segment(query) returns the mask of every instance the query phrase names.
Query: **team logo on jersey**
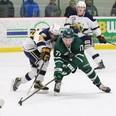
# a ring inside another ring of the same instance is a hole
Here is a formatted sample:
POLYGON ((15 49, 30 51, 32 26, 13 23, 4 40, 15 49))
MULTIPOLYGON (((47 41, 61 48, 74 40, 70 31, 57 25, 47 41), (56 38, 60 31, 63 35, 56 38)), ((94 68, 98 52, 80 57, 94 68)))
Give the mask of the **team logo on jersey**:
POLYGON ((80 22, 78 22, 74 24, 71 24, 72 27, 74 27, 74 29, 78 29, 78 32, 83 32, 84 28, 83 30, 83 27, 82 27, 80 22))
POLYGON ((38 41, 44 40, 44 38, 41 34, 38 39, 38 41))
POLYGON ((43 33, 39 36, 38 40, 41 41, 39 40, 44 40, 45 36, 46 37, 48 36, 44 33, 43 33))
POLYGON ((82 27, 80 22, 79 21, 76 25, 76 27, 77 27, 79 32, 83 32, 83 27, 82 27))
POLYGON ((48 36, 44 33, 40 34, 44 37, 46 37, 48 36))

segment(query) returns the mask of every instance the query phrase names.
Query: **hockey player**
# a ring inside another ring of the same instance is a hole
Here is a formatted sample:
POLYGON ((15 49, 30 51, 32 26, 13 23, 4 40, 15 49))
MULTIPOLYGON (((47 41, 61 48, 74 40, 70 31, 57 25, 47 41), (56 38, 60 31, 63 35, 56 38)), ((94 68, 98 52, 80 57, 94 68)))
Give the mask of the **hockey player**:
POLYGON ((85 73, 93 83, 95 85, 101 90, 108 93, 112 90, 108 87, 103 85, 100 80, 98 76, 94 70, 93 70, 88 61, 84 53, 84 49, 82 41, 79 39, 77 35, 75 35, 73 29, 69 28, 66 28, 63 32, 61 37, 60 35, 56 42, 54 49, 54 53, 55 69, 54 73, 55 81, 54 92, 59 94, 61 86, 61 82, 64 76, 71 74, 69 73, 74 73, 76 71, 77 67, 85 73))
POLYGON ((75 33, 77 33, 81 40, 83 41, 84 47, 89 55, 90 55, 98 66, 94 69, 101 69, 105 68, 104 64, 101 58, 100 57, 99 53, 98 53, 94 50, 93 43, 93 33, 95 34, 100 43, 104 43, 105 44, 107 42, 105 38, 101 35, 101 32, 98 24, 96 20, 97 19, 94 19, 92 15, 85 11, 86 9, 86 5, 84 1, 79 1, 77 4, 77 8, 76 6, 77 12, 74 12, 73 15, 72 15, 68 18, 67 18, 65 23, 65 27, 68 27, 73 28, 75 33))
POLYGON ((21 77, 17 77, 13 82, 12 88, 14 92, 15 91, 18 89, 19 85, 27 82, 31 80, 37 76, 37 77, 34 84, 34 88, 36 89, 43 88, 43 90, 47 90, 49 89, 48 87, 44 87, 44 85, 42 83, 43 79, 44 81, 44 76, 45 76, 48 65, 49 62, 51 49, 53 48, 54 44, 55 40, 56 42, 57 37, 60 33, 60 26, 56 24, 54 24, 49 28, 47 28, 41 31, 38 31, 34 33, 33 31, 30 36, 30 37, 25 40, 23 44, 23 47, 25 55, 27 56, 30 62, 31 67, 31 71, 26 74, 24 75, 26 76, 21 77), (42 70, 41 69, 38 76, 38 72, 43 62, 44 60, 44 64, 42 70))

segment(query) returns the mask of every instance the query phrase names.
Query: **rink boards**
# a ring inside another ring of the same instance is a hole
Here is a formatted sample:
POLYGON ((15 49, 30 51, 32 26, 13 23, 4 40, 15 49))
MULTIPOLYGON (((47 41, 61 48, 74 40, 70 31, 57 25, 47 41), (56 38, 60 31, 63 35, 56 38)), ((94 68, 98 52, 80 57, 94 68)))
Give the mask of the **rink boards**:
MULTIPOLYGON (((65 17, 49 17, 51 18, 40 17, 34 18, 36 17, 32 18, 1 18, 0 21, 0 52, 21 52, 22 50, 21 46, 26 37, 27 38, 30 32, 30 29, 41 29, 49 27, 52 24, 56 23, 63 27, 66 19, 65 17)), ((96 17, 100 27, 101 31, 105 37, 107 41, 111 42, 115 44, 116 42, 116 18, 114 17, 96 17)), ((95 49, 104 49, 102 50, 109 49, 116 49, 116 47, 115 45, 107 44, 102 44, 98 43, 98 41, 95 37, 94 41, 95 45, 95 49)))
MULTIPOLYGON (((98 44, 93 47, 97 50, 115 50, 116 48, 116 46, 107 44, 103 45, 98 45, 98 44)), ((21 47, 13 47, 9 48, 10 47, 6 48, 0 48, 0 52, 22 52, 23 51, 21 47)))

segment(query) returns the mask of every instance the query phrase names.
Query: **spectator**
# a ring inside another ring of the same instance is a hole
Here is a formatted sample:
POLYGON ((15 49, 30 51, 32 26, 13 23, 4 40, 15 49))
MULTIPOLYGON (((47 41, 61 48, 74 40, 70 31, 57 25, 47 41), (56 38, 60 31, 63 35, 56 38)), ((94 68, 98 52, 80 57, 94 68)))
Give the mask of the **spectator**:
POLYGON ((75 0, 70 0, 69 4, 70 5, 66 8, 64 16, 67 17, 68 17, 74 13, 75 11, 76 13, 76 4, 75 0))
POLYGON ((0 3, 0 17, 14 17, 14 7, 13 3, 9 0, 1 0, 0 3))
POLYGON ((93 0, 85 0, 86 6, 86 11, 88 11, 91 15, 96 16, 98 16, 98 11, 96 7, 95 5, 94 7, 93 0))
POLYGON ((57 5, 56 4, 56 0, 50 0, 49 4, 46 6, 45 11, 45 17, 59 17, 61 15, 61 11, 59 10, 57 5))
POLYGON ((23 16, 26 17, 39 17, 40 15, 40 10, 38 5, 35 1, 34 3, 34 0, 26 0, 24 3, 24 5, 23 3, 20 9, 20 16, 23 17, 23 16))
POLYGON ((112 7, 111 12, 110 16, 111 15, 112 16, 116 16, 116 0, 112 7))

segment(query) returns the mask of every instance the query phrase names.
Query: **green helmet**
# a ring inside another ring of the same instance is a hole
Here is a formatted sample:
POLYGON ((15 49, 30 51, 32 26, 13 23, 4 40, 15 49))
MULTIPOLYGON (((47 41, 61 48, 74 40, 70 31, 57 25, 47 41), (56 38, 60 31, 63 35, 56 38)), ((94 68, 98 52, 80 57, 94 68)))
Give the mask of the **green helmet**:
POLYGON ((62 36, 64 38, 73 38, 74 37, 74 33, 73 29, 69 28, 65 28, 67 29, 64 29, 62 36))

